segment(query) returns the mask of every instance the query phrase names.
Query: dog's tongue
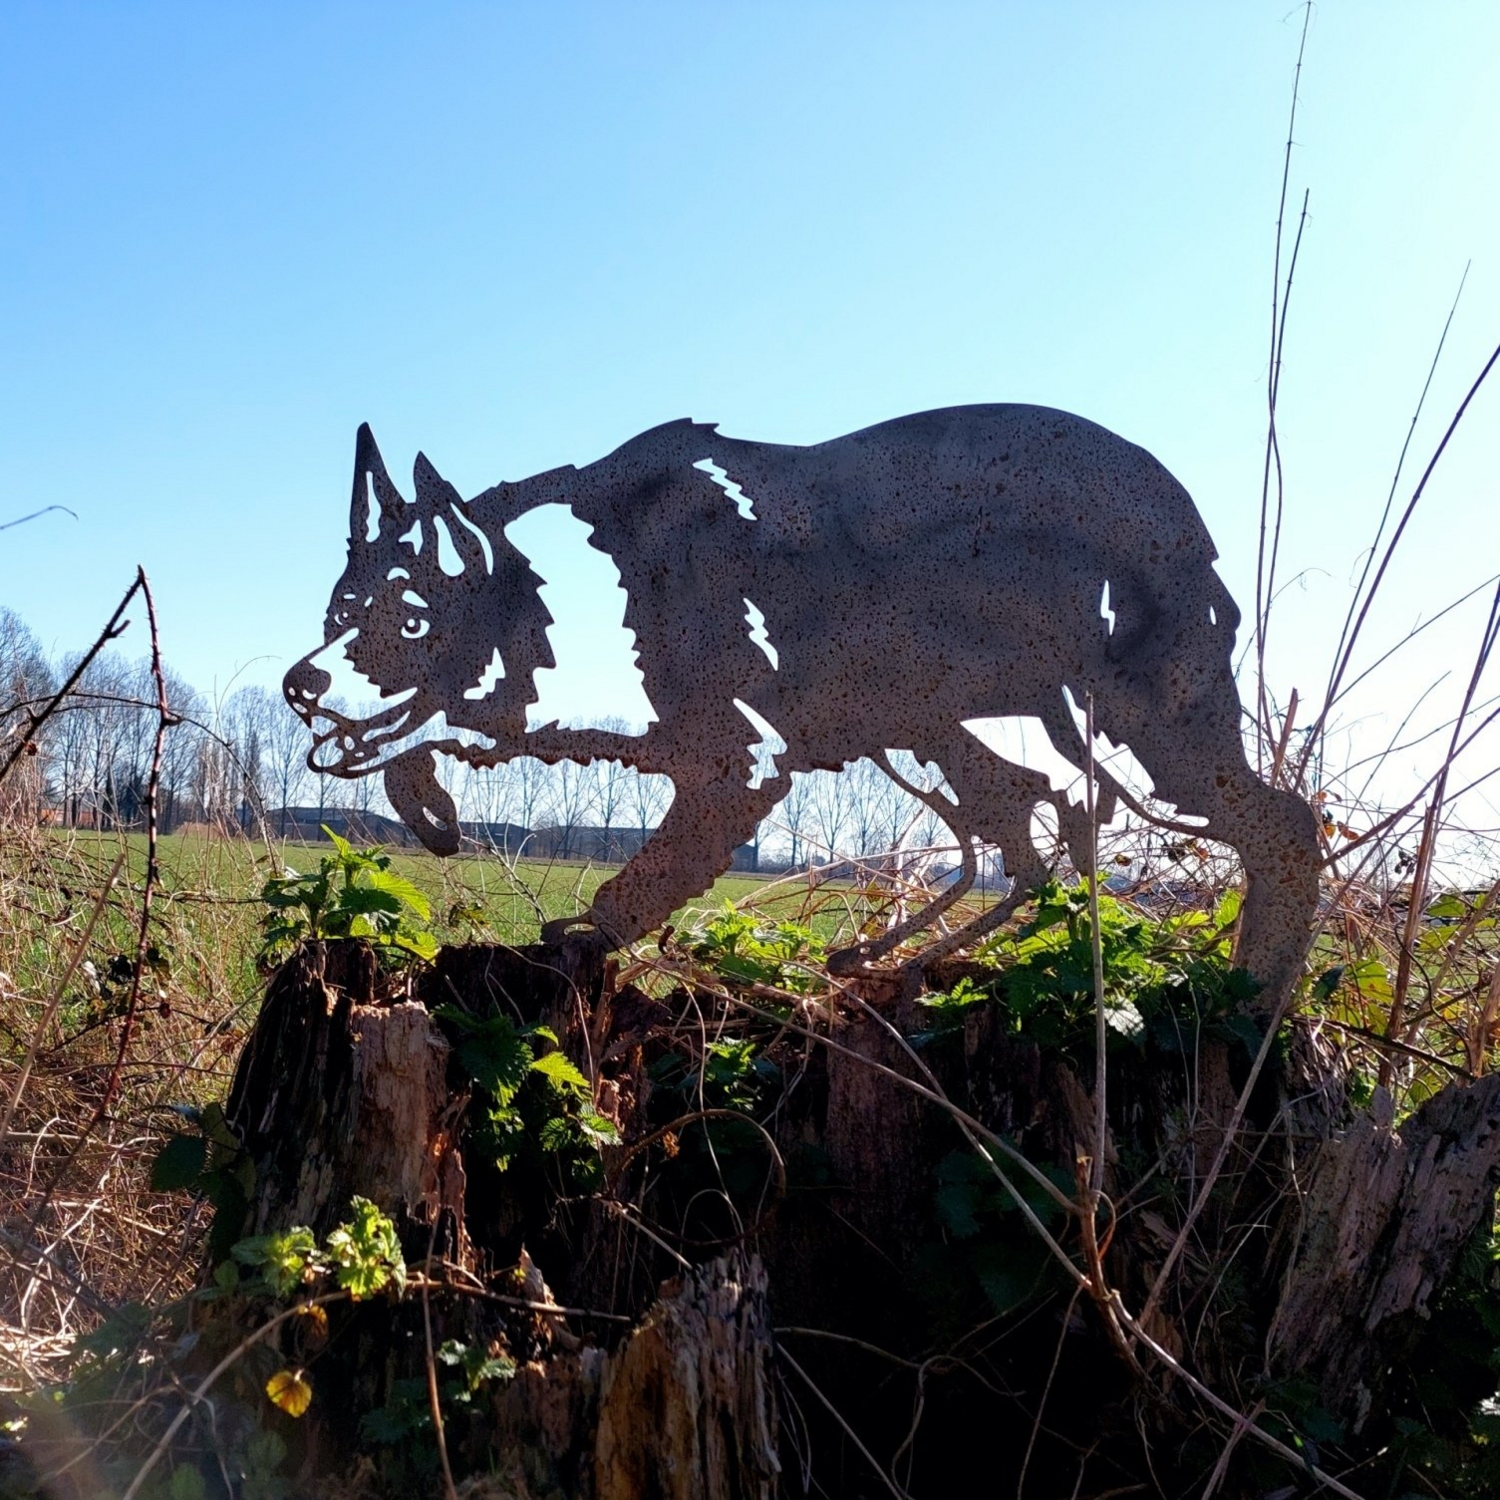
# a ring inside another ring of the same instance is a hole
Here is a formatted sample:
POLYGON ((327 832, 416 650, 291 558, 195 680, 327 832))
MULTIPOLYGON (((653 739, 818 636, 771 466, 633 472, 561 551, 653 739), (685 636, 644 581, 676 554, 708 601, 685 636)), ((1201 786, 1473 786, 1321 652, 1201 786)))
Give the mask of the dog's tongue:
POLYGON ((460 842, 459 819, 454 803, 435 775, 435 755, 431 751, 420 749, 411 751, 392 762, 384 771, 384 785, 387 796, 398 815, 428 849, 439 855, 449 855, 457 852, 460 842))

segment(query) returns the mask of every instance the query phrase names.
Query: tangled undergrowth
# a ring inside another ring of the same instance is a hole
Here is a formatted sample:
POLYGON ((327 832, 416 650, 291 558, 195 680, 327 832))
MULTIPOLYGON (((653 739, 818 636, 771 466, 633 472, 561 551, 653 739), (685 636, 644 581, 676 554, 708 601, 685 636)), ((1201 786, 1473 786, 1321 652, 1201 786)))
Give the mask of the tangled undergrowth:
MULTIPOLYGON (((342 1238, 319 1242, 295 1226, 251 1242, 223 1234, 224 1185, 237 1170, 221 1109, 237 1051, 255 1017, 261 944, 325 932, 273 932, 304 885, 273 866, 256 871, 262 889, 167 888, 152 917, 139 1016, 125 1058, 118 1058, 139 899, 139 873, 80 842, 34 833, 7 842, 0 1016, 6 1066, 0 1292, 10 1484, 64 1462, 75 1490, 42 1487, 36 1494, 269 1497, 296 1493, 298 1406, 317 1401, 316 1350, 353 1301, 435 1293, 420 1267, 405 1275, 377 1217, 353 1204, 342 1238), (189 1415, 180 1391, 206 1376, 200 1342, 238 1352, 219 1375, 235 1416, 216 1437, 189 1415), (349 1286, 336 1278, 380 1243, 390 1270, 349 1286)), ((634 1204, 681 1246, 752 1235, 787 1194, 816 1193, 826 1168, 815 1146, 773 1164, 768 1134, 795 1104, 820 1042, 846 1024, 852 997, 822 966, 830 940, 904 895, 871 882, 809 885, 766 911, 727 906, 623 964, 617 984, 643 1007, 651 1104, 634 1140, 619 1141, 608 1086, 569 1063, 543 1029, 452 1011, 439 1017, 474 1088, 475 1143, 502 1173, 521 1158, 564 1199, 617 1186, 620 1154, 642 1167, 634 1204)), ((1333 888, 1297 1015, 1270 1049, 1312 1044, 1333 1055, 1351 1108, 1383 1097, 1396 1124, 1454 1078, 1479 1078, 1495 1064, 1499 882, 1487 890, 1438 892, 1412 916, 1409 889, 1333 888)), ((1266 1041, 1245 1011, 1254 989, 1230 961, 1237 895, 1204 883, 1151 880, 1098 901, 1110 1076, 1221 1042, 1245 1063, 1266 1041)), ((934 1234, 916 1261, 934 1339, 982 1364, 1004 1338, 1071 1294, 1041 1235, 1061 1239, 1079 1182, 1053 1161, 1011 1194, 998 1184, 996 1143, 970 1140, 946 1150, 930 1184, 934 1234), (973 1297, 1001 1334, 974 1345, 973 1297)), ((1008 927, 910 1001, 904 1035, 918 1058, 939 1059, 980 1027, 1005 1034, 1087 1077, 1096 1046, 1095 946, 1086 887, 1043 889, 1008 927)), ((1413 1353, 1384 1473, 1455 1496, 1492 1493, 1500 1333, 1495 1241, 1476 1236, 1413 1353)), ((371 1452, 407 1483, 431 1481, 439 1453, 425 1388, 397 1383, 362 1428, 371 1452)), ((1240 1393, 1267 1435, 1325 1466, 1349 1434, 1293 1382, 1240 1393)), ((475 1392, 507 1378, 524 1348, 497 1323, 481 1338, 434 1349, 446 1417, 460 1430, 475 1392)), ((453 929, 430 920, 436 904, 375 885, 406 940, 381 948, 393 995, 453 929)), ((1165 1195, 1162 1163, 1125 1161, 1118 1168, 1169 1235, 1185 1204, 1165 1195)), ((326 860, 351 890, 382 857, 336 846, 326 860)), ((1211 1473, 1224 1438, 1205 1428, 1201 1466, 1211 1473)), ((1214 1295, 1233 1302, 1234 1270, 1221 1274, 1214 1295)), ((463 929, 484 932, 485 913, 466 908, 463 929)), ((1202 1308, 1198 1334, 1225 1340, 1202 1308)), ((1253 1461, 1284 1473, 1274 1452, 1253 1461)))

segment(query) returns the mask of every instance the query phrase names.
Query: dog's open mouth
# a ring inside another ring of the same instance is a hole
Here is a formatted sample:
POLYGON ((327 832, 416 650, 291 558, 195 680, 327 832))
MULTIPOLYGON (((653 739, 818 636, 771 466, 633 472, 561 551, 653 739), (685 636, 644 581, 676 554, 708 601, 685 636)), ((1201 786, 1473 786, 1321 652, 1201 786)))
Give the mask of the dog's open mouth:
MULTIPOLYGON (((348 776, 368 774, 382 769, 409 751, 425 744, 440 748, 462 759, 477 760, 483 752, 496 750, 497 741, 474 730, 450 724, 443 710, 411 725, 412 711, 397 704, 387 713, 361 722, 349 719, 335 711, 318 706, 309 717, 315 736, 308 762, 313 769, 348 776)), ((401 694, 404 703, 411 694, 401 694)))

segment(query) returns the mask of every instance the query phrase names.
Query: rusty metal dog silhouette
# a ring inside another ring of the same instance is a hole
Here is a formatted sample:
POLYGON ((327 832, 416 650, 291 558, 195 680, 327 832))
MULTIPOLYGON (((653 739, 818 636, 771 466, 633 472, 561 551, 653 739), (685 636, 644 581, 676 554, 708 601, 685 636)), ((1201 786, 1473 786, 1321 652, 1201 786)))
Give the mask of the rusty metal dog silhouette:
MULTIPOLYGON (((1048 803, 1080 868, 1088 821, 1042 774, 990 751, 963 723, 1012 714, 1040 719, 1058 753, 1082 770, 1088 754, 1074 708, 1091 695, 1097 732, 1132 751, 1162 801, 1199 822, 1192 832, 1236 847, 1248 873, 1238 955, 1274 995, 1287 995, 1305 954, 1317 896, 1318 839, 1308 805, 1261 782, 1246 763, 1230 661, 1239 612, 1212 567, 1217 553, 1186 491, 1148 453, 1086 420, 1046 408, 995 404, 922 413, 807 447, 737 440, 686 420, 647 431, 598 462, 499 484, 466 501, 419 454, 411 502, 395 489, 368 426, 358 432, 347 567, 332 592, 322 647, 287 672, 285 695, 315 733, 310 765, 346 777, 382 772, 390 802, 427 848, 450 854, 460 845, 457 812, 434 772, 439 754, 487 767, 523 754, 545 761, 611 759, 671 778, 675 798, 653 837, 598 893, 579 922, 550 924, 549 941, 579 927, 609 947, 636 941, 709 886, 784 793, 788 772, 836 768, 868 755, 899 781, 892 750, 938 764, 956 801, 907 785, 952 828, 965 855, 962 877, 924 909, 836 959, 843 969, 888 953, 954 905, 974 878, 973 840, 999 845, 1014 879, 1010 897, 923 949, 926 959, 965 946, 1000 924, 1049 871, 1032 835, 1032 812, 1048 803), (553 667, 539 578, 505 532, 516 519, 552 503, 567 506, 620 569, 645 689, 658 718, 640 735, 529 724, 537 670, 553 667), (361 719, 331 707, 324 661, 339 654, 376 687, 386 707, 361 719), (752 749, 769 724, 785 743, 772 780, 754 776, 752 749)), ((1097 772, 1100 818, 1135 800, 1111 775, 1097 772)))

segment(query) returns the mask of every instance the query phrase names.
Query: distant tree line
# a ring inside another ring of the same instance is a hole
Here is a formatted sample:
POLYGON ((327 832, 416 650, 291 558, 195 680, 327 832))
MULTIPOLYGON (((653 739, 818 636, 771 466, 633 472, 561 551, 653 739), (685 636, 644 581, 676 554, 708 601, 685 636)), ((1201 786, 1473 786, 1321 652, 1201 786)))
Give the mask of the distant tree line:
MULTIPOLYGON (((16 612, 0 606, 0 758, 8 756, 20 736, 29 738, 19 769, 0 788, 0 815, 29 821, 104 830, 137 827, 143 821, 156 723, 156 692, 148 660, 105 649, 89 664, 68 698, 38 731, 30 731, 31 718, 76 668, 80 655, 51 660, 16 612)), ((166 669, 168 701, 182 722, 166 735, 157 807, 159 826, 166 832, 194 822, 281 837, 309 832, 335 814, 367 819, 390 815, 379 775, 347 779, 316 773, 308 768, 309 732, 276 691, 252 684, 213 698, 166 669)), ((672 799, 671 783, 613 762, 544 764, 524 755, 488 771, 441 758, 441 769, 465 823, 504 832, 506 852, 614 862, 629 857, 661 819, 672 799)), ((951 837, 939 818, 866 760, 837 773, 795 774, 784 799, 749 846, 748 863, 765 870, 944 845, 951 837)), ((902 772, 914 785, 936 786, 939 773, 907 756, 902 772)), ((775 774, 774 759, 762 755, 761 773, 775 774)))

